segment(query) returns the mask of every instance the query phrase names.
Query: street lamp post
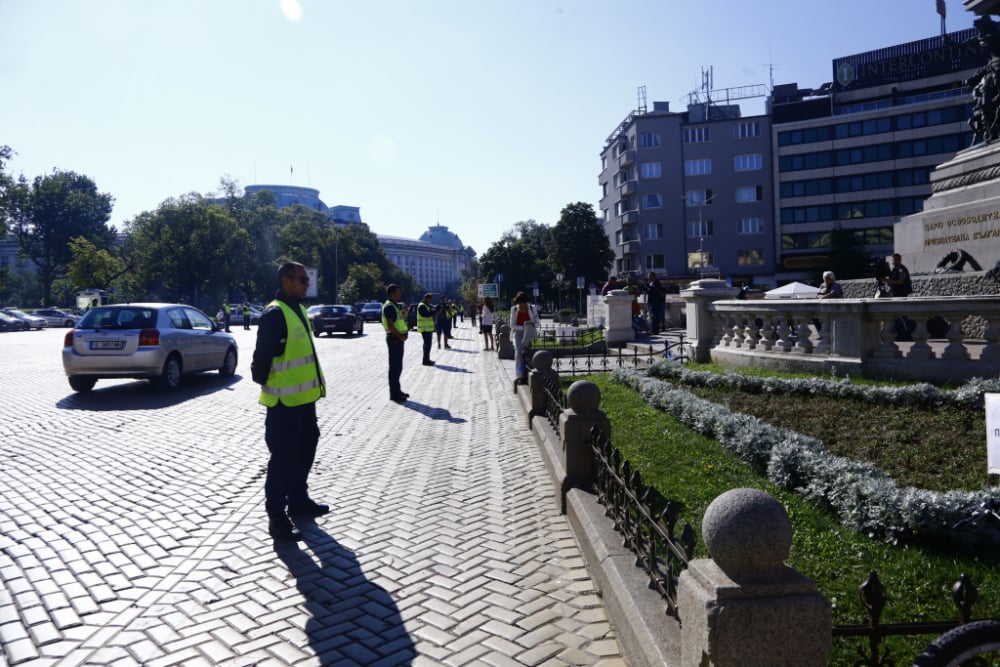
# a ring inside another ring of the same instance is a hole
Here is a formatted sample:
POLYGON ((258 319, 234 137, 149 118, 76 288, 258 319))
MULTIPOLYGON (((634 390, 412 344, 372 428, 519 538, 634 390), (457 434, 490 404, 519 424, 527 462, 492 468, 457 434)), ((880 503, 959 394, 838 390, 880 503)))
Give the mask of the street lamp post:
POLYGON ((557 289, 557 314, 561 307, 561 285, 563 278, 563 273, 556 273, 557 289))
POLYGON ((704 236, 704 229, 702 212, 703 206, 709 204, 718 194, 714 194, 701 202, 693 200, 686 195, 681 195, 681 198, 690 205, 697 206, 699 215, 698 217, 699 227, 699 261, 700 279, 704 279, 705 260, 703 248, 704 236))

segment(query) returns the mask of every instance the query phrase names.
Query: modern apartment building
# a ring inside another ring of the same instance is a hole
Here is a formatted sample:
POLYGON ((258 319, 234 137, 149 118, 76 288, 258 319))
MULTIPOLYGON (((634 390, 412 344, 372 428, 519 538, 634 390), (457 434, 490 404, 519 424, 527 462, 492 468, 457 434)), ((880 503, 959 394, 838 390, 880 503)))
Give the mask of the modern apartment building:
POLYGON ((601 206, 605 228, 616 255, 613 274, 646 276, 651 271, 670 282, 685 283, 702 276, 724 275, 739 283, 754 283, 773 273, 775 264, 771 157, 770 124, 767 116, 742 117, 738 104, 717 104, 707 100, 689 105, 686 112, 670 112, 667 102, 653 102, 653 111, 638 110, 630 114, 609 137, 601 153, 602 169, 599 180, 602 191, 601 206))
POLYGON ((902 217, 923 210, 923 202, 931 193, 929 177, 933 169, 970 145, 971 90, 966 82, 989 58, 976 39, 976 29, 965 30, 832 60, 833 80, 816 90, 801 90, 794 84, 775 86, 771 100, 777 233, 774 251, 778 258, 777 282, 810 278, 831 267, 833 234, 838 229, 849 232, 852 247, 875 259, 893 253, 893 224, 902 217))

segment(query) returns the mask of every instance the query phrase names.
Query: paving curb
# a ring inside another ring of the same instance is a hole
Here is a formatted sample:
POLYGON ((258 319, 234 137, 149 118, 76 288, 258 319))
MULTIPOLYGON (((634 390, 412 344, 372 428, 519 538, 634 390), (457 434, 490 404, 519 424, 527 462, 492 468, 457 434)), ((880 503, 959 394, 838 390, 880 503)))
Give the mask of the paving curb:
MULTIPOLYGON (((627 664, 633 667, 657 667, 680 664, 680 624, 674 619, 667 616, 665 603, 655 591, 651 590, 645 572, 636 565, 636 555, 622 545, 622 536, 616 532, 594 495, 578 489, 572 489, 567 493, 566 514, 592 577, 598 587, 627 664)), ((560 489, 565 473, 561 458, 561 441, 544 416, 531 419, 530 427, 556 489, 560 489)), ((526 386, 518 386, 517 393, 526 416, 530 410, 530 392, 526 386)), ((513 376, 512 367, 504 364, 509 376, 513 376)), ((558 496, 552 502, 559 503, 558 496)))

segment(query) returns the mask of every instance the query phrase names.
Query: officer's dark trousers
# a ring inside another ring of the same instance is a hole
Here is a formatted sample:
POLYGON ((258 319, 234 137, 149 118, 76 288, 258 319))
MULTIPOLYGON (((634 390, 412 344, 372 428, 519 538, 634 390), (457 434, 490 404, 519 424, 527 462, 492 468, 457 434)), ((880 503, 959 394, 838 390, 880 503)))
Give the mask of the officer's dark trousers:
POLYGON ((390 394, 390 398, 399 396, 402 392, 400 385, 400 377, 402 370, 403 364, 404 342, 395 336, 387 335, 388 359, 388 379, 390 394))
POLYGON ((319 435, 315 403, 292 407, 279 405, 268 408, 265 423, 265 440, 270 453, 265 484, 265 504, 267 512, 272 515, 282 513, 287 506, 293 507, 307 500, 307 477, 314 461, 319 435))
POLYGON ((430 355, 433 339, 433 332, 426 331, 421 333, 423 341, 423 363, 431 362, 430 355))

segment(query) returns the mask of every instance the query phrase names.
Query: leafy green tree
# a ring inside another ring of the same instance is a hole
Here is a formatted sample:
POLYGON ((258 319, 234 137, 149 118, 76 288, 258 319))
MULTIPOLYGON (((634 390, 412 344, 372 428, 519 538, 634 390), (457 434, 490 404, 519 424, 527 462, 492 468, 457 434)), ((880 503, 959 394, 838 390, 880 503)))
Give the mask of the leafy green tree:
POLYGON ((570 280, 580 277, 584 278, 586 284, 600 284, 606 276, 615 256, 608 237, 597 218, 591 205, 583 202, 577 202, 568 205, 562 209, 560 219, 552 229, 552 239, 549 254, 551 266, 570 280))
POLYGON ((6 163, 10 160, 14 153, 10 146, 0 145, 0 238, 5 237, 9 232, 12 215, 15 208, 14 202, 16 198, 15 193, 19 188, 23 188, 25 184, 14 179, 6 170, 6 163))
POLYGON ((123 259, 115 256, 106 249, 100 248, 83 236, 70 239, 70 248, 72 257, 67 268, 67 276, 73 288, 77 290, 93 287, 101 289, 108 289, 113 281, 125 274, 129 268, 123 259))
POLYGON ((130 225, 130 232, 139 256, 138 271, 147 290, 161 298, 172 299, 184 298, 192 303, 210 308, 229 295, 230 290, 237 286, 237 268, 246 254, 247 234, 223 207, 197 195, 190 195, 178 200, 167 200, 154 212, 141 213, 130 225))
POLYGON ((14 218, 21 257, 32 260, 37 265, 37 274, 41 287, 41 299, 49 303, 53 281, 64 275, 72 256, 69 243, 71 238, 82 236, 102 248, 110 248, 114 241, 114 230, 108 226, 113 200, 109 194, 98 192, 96 185, 90 178, 75 173, 55 170, 52 174, 35 178, 28 189, 22 192, 16 203, 14 218))
POLYGON ((384 274, 381 268, 375 263, 353 264, 349 269, 347 278, 344 283, 340 293, 341 301, 349 304, 366 300, 383 301, 385 297, 385 288, 387 284, 384 280, 384 274))
POLYGON ((282 222, 277 209, 275 197, 268 190, 245 195, 237 182, 228 176, 220 180, 221 198, 230 215, 247 234, 247 242, 244 256, 240 258, 235 267, 235 283, 247 298, 254 301, 269 299, 275 288, 275 259, 277 255, 277 236, 282 222))

